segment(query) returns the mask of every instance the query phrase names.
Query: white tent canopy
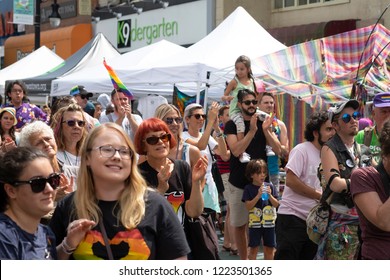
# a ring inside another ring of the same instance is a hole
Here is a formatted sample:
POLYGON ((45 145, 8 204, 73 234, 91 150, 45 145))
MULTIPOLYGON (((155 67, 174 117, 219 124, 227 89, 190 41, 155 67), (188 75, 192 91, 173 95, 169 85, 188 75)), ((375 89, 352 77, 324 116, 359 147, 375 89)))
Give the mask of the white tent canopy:
POLYGON ((32 77, 43 74, 51 70, 61 64, 64 60, 49 49, 45 46, 43 46, 38 49, 25 57, 21 59, 9 66, 1 70, 0 71, 0 92, 4 92, 5 84, 6 80, 14 80, 27 78, 32 77))
MULTIPOLYGON (((199 83, 206 84, 204 83, 214 84, 213 80, 207 81, 207 72, 217 72, 223 70, 222 75, 234 68, 233 67, 235 61, 239 56, 244 54, 251 58, 253 58, 278 51, 287 47, 274 38, 259 24, 248 14, 244 8, 239 7, 231 14, 218 26, 209 34, 197 43, 184 50, 174 57, 168 57, 157 62, 149 68, 140 69, 136 71, 130 70, 125 66, 116 68, 118 74, 125 83, 130 85, 135 84, 151 84, 191 82, 199 87, 199 83)), ((216 89, 210 88, 210 97, 220 98, 224 87, 224 81, 221 89, 216 89)), ((262 71, 259 69, 253 69, 255 74, 262 71)), ((216 75, 215 79, 220 79, 216 75)), ((235 74, 233 73, 230 78, 235 74)))
MULTIPOLYGON (((137 66, 122 59, 118 59, 115 63, 108 61, 124 84, 137 96, 149 93, 157 93, 163 95, 171 95, 175 83, 185 93, 198 93, 205 88, 206 83, 215 84, 207 79, 207 71, 217 72, 222 70, 222 75, 232 71, 236 58, 244 54, 252 58, 278 51, 286 47, 275 39, 241 7, 239 7, 209 34, 201 40, 187 49, 183 49, 171 55, 160 55, 161 59, 157 60, 149 59, 137 66)), ((86 86, 92 92, 108 92, 106 88, 109 80, 106 71, 103 67, 96 67, 95 71, 78 76, 76 71, 73 81, 86 86), (101 70, 104 74, 96 74, 101 70), (99 79, 104 75, 104 80, 99 79)), ((225 79, 220 88, 209 88, 209 97, 219 99, 222 94, 224 86, 225 79)), ((52 95, 63 95, 63 91, 59 92, 56 87, 60 88, 60 81, 54 80, 52 88, 52 95)), ((229 78, 233 78, 233 72, 229 78)), ((215 75, 216 79, 221 79, 215 75)), ((67 77, 63 77, 62 82, 67 77)))
MULTIPOLYGON (((57 79, 52 81, 52 87, 51 95, 56 96, 67 95, 69 92, 69 88, 73 86, 76 80, 78 84, 84 85, 88 91, 99 93, 107 93, 112 91, 113 87, 107 71, 103 65, 103 57, 101 57, 99 63, 91 67, 87 67, 79 71, 75 71, 69 75, 67 74, 57 79)), ((165 40, 162 40, 155 43, 110 59, 106 57, 106 61, 114 70, 121 65, 126 65, 130 68, 145 67, 151 64, 165 56, 173 56, 185 48, 165 40)))

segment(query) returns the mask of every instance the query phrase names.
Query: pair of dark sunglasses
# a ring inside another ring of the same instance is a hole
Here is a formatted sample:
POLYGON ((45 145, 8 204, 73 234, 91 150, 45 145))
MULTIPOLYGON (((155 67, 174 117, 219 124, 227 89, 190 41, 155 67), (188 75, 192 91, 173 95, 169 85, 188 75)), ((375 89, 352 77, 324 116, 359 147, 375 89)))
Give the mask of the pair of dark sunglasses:
POLYGON ((159 136, 152 136, 145 139, 146 142, 150 145, 156 145, 159 141, 160 140, 164 141, 162 142, 167 142, 171 140, 171 134, 165 134, 158 137, 159 136))
POLYGON ((257 105, 258 103, 258 101, 254 99, 255 100, 247 100, 240 102, 246 105, 247 106, 249 106, 252 102, 253 105, 257 105))
POLYGON ((355 111, 357 112, 355 112, 351 115, 346 113, 341 116, 341 120, 342 119, 344 123, 349 123, 353 117, 354 120, 359 120, 361 116, 359 112, 355 111))
POLYGON ((74 127, 76 124, 76 122, 79 127, 84 127, 85 125, 85 121, 79 120, 68 120, 66 121, 61 122, 64 123, 68 123, 66 124, 70 127, 74 127))
POLYGON ((32 192, 37 193, 43 192, 46 187, 46 184, 49 183, 50 185, 54 190, 58 188, 60 184, 60 174, 58 173, 54 173, 46 177, 40 177, 36 178, 26 181, 16 181, 10 184, 16 187, 22 185, 26 184, 30 184, 32 192))
POLYGON ((80 96, 82 99, 86 99, 89 100, 89 97, 84 95, 80 95, 80 96))
POLYGON ((173 120, 174 121, 177 123, 175 124, 179 124, 183 122, 183 118, 179 117, 175 118, 171 118, 169 117, 165 119, 165 123, 169 125, 173 124, 173 120))
POLYGON ((200 119, 201 116, 203 119, 207 119, 206 118, 207 115, 205 114, 192 114, 194 115, 190 115, 189 117, 194 116, 196 120, 197 119, 200 119))

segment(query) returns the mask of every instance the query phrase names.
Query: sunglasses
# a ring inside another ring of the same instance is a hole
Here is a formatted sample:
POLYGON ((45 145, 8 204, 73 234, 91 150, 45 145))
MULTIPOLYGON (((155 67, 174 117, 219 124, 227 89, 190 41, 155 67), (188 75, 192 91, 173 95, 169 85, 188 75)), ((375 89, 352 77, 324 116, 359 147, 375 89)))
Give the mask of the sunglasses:
POLYGON ((165 134, 158 137, 156 136, 152 136, 145 139, 146 142, 150 145, 156 145, 159 141, 160 140, 164 141, 162 142, 167 142, 171 140, 171 134, 167 133, 169 134, 165 134))
POLYGON ((341 119, 342 119, 344 123, 349 123, 353 117, 354 120, 359 120, 361 115, 360 114, 360 113, 356 111, 357 112, 355 112, 351 115, 350 115, 346 113, 342 115, 341 119))
POLYGON ((165 119, 165 123, 169 125, 173 124, 174 120, 176 123, 177 124, 179 124, 183 122, 183 118, 179 117, 175 118, 171 118, 169 117, 165 119))
POLYGON ((37 193, 43 192, 46 187, 46 184, 49 183, 50 185, 54 190, 58 188, 60 184, 60 174, 58 173, 53 173, 46 178, 44 177, 40 177, 36 178, 26 181, 16 181, 11 184, 12 185, 16 187, 22 185, 26 184, 30 184, 32 192, 37 193))
POLYGON ((254 99, 255 100, 247 100, 240 102, 248 106, 252 103, 253 105, 257 105, 258 103, 258 101, 254 99))
POLYGON ((79 120, 68 120, 66 121, 61 122, 64 123, 68 123, 66 124, 70 127, 74 127, 76 124, 76 122, 79 127, 84 127, 85 125, 85 121, 79 120))
POLYGON ((206 119, 206 116, 208 115, 204 114, 193 114, 195 115, 191 115, 188 117, 194 116, 196 120, 197 119, 200 119, 201 116, 203 119, 206 119))

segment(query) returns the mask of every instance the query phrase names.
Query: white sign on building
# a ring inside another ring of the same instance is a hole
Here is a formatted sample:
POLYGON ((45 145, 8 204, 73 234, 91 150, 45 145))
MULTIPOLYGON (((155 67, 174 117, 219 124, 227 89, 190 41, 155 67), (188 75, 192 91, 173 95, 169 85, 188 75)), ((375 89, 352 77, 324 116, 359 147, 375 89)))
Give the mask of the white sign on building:
POLYGON ((154 43, 163 39, 181 45, 185 45, 194 44, 208 34, 207 0, 197 1, 179 5, 171 6, 165 9, 158 9, 150 11, 146 11, 140 14, 133 14, 124 16, 118 19, 114 18, 101 21, 96 24, 96 32, 100 32, 104 34, 111 43, 121 52, 127 52, 154 43))

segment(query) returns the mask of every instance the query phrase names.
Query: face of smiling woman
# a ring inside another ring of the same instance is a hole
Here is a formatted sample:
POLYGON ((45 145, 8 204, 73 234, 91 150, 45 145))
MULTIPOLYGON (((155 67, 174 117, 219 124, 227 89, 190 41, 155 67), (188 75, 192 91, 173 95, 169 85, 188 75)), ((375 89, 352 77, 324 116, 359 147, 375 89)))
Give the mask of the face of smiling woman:
POLYGON ((154 144, 148 144, 146 141, 147 138, 152 137, 159 137, 168 133, 162 130, 161 131, 153 132, 148 132, 145 136, 145 141, 144 145, 147 156, 150 158, 160 159, 165 158, 168 156, 170 148, 169 149, 170 143, 169 141, 165 142, 161 139, 159 139, 157 143, 153 145, 154 144))
POLYGON ((121 134, 114 130, 110 129, 101 134, 93 141, 92 149, 87 158, 87 164, 90 168, 92 172, 95 185, 105 184, 107 186, 118 184, 124 184, 124 181, 130 176, 132 160, 121 157, 116 150, 114 156, 108 157, 102 156, 99 147, 104 146, 111 146, 116 149, 129 148, 126 144, 125 140, 121 134))

